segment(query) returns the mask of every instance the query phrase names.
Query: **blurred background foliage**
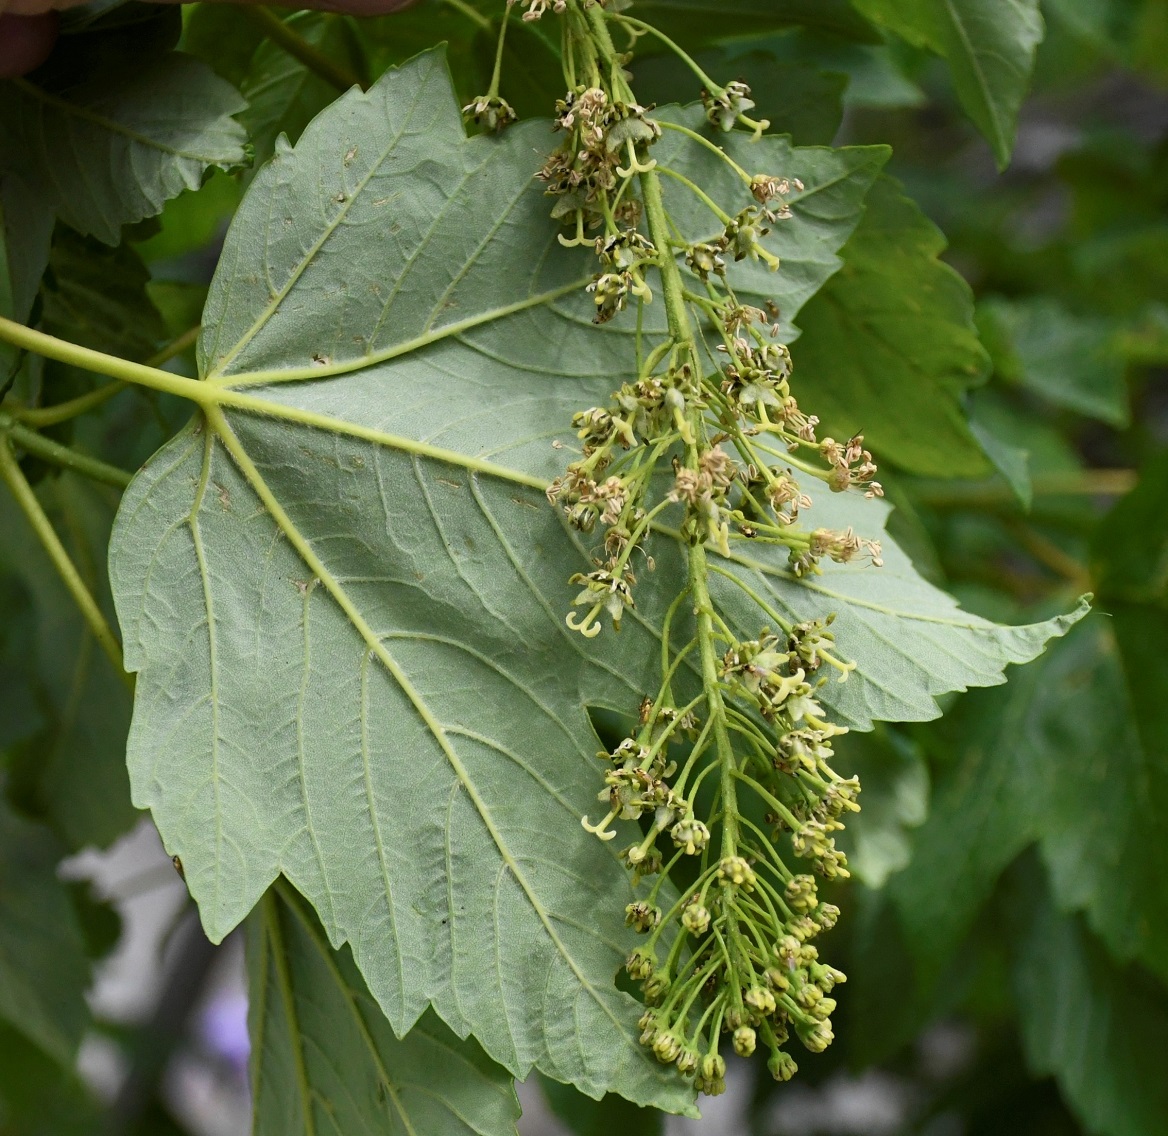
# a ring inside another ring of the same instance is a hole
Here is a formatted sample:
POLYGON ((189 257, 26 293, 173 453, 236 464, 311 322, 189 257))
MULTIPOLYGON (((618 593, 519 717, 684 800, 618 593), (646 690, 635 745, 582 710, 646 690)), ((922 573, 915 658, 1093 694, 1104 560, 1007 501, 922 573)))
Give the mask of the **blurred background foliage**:
MULTIPOLYGON (((1168 519, 1168 6, 1161 0, 1042 0, 1045 28, 1024 102, 1025 75, 1004 98, 1021 106, 1011 164, 999 170, 1011 139, 992 130, 944 43, 912 29, 913 3, 639 0, 637 13, 666 27, 712 75, 747 79, 762 114, 802 145, 891 142, 895 153, 834 278, 801 314, 793 351, 799 395, 837 436, 865 432, 896 510, 891 529, 922 571, 976 612, 1014 623, 1047 617, 1091 590, 1097 611, 1006 685, 949 698, 938 721, 850 736, 839 745, 842 770, 862 775, 864 810, 848 834, 855 878, 835 899, 846 910, 831 950, 848 975, 829 1052, 803 1056, 795 1085, 739 1078, 743 1130, 752 1134, 853 1133, 1160 1136, 1168 1122, 1168 519)), ((6 772, 0 824, 0 1134, 212 1131, 168 1102, 167 1061, 192 1040, 191 1012, 213 967, 210 950, 183 940, 154 1007, 127 1024, 89 1014, 80 994, 118 938, 117 916, 81 885, 55 886, 53 868, 66 853, 108 846, 134 823, 122 761, 130 704, 9 500, 0 495, 0 625, 0 751, 6 772), (84 1035, 101 1037, 121 1055, 118 1075, 96 1096, 72 1068, 84 1035), (13 961, 35 932, 41 998, 13 961)), ((497 0, 424 0, 406 14, 369 19, 210 5, 123 8, 113 22, 72 16, 64 47, 98 70, 176 42, 242 91, 256 166, 342 91, 444 38, 464 102, 488 85, 497 0)), ((43 327, 62 337, 139 360, 168 353, 193 374, 190 344, 223 235, 251 173, 212 173, 199 191, 181 193, 113 250, 58 224, 34 309, 43 327)), ((40 434, 131 470, 182 422, 183 408, 136 389, 40 434)), ((90 483, 29 452, 21 465, 65 543, 99 594, 117 486, 90 483)), ((560 93, 560 67, 545 23, 512 25, 502 91, 522 115, 546 114, 560 93)), ((660 1132, 663 1118, 546 1085, 549 1108, 577 1134, 660 1132)), ((689 72, 644 41, 636 83, 646 101, 691 101, 697 94, 689 72)), ((92 378, 56 363, 31 361, 15 378, 27 398, 51 382, 55 401, 93 391, 92 378)), ((37 211, 0 177, 5 215, 37 211)))

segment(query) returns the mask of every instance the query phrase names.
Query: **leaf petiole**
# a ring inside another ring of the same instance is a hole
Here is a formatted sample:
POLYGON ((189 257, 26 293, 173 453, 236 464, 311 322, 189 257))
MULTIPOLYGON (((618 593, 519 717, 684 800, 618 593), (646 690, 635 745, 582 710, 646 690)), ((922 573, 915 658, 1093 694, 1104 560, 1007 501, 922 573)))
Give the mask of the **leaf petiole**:
POLYGON ((6 435, 20 448, 50 463, 73 471, 96 481, 124 490, 130 483, 132 475, 126 471, 81 453, 45 437, 6 414, 0 414, 0 439, 6 435))

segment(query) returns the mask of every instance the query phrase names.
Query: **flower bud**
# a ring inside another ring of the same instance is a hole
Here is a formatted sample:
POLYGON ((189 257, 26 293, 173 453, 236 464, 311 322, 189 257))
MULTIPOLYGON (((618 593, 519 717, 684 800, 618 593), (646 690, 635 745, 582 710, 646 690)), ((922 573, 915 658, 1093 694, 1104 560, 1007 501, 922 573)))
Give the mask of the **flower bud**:
POLYGON ((635 928, 638 932, 645 933, 657 926, 661 922, 662 914, 659 908, 651 906, 643 901, 628 904, 625 909, 626 924, 635 928))
POLYGON ((650 1047, 654 1045, 660 1032, 660 1026, 654 1013, 650 1011, 642 1016, 638 1023, 642 1030, 639 1040, 641 1045, 650 1047))
POLYGON ((676 1036, 669 1032, 662 1032, 656 1038, 652 1045, 653 1053, 662 1064, 671 1064, 676 1061, 682 1050, 682 1044, 676 1036))
POLYGON ((775 998, 770 990, 762 987, 751 987, 744 996, 745 1003, 762 1014, 767 1015, 774 1013, 776 1006, 775 998))
POLYGON ((771 988, 780 992, 784 992, 789 989, 790 983, 786 975, 778 967, 770 967, 764 973, 764 979, 771 988))
POLYGON ((790 1055, 785 1052, 777 1050, 772 1053, 767 1063, 768 1070, 776 1081, 783 1082, 790 1080, 798 1070, 797 1065, 790 1055))
POLYGON ((650 1004, 658 1004, 669 991, 671 983, 667 975, 662 972, 657 972, 646 981, 642 989, 646 1000, 650 1004))
POLYGON ((846 974, 830 966, 816 963, 809 966, 809 974, 812 981, 823 990, 825 994, 830 993, 834 986, 847 982, 846 974))
POLYGON ((691 816, 687 816, 676 823, 671 830, 671 836, 675 845, 684 849, 687 855, 693 855, 705 848, 709 842, 710 834, 706 825, 691 816))
POLYGON ((748 1026, 740 1026, 733 1032, 733 1047, 738 1056, 747 1057, 752 1055, 755 1050, 757 1041, 755 1030, 748 1026))
POLYGON ((817 1053, 825 1051, 834 1039, 834 1035, 829 1021, 821 1021, 810 1027, 800 1027, 797 1031, 802 1043, 809 1051, 817 1053))
POLYGON ((692 1049, 684 1048, 676 1060, 676 1064, 679 1072, 684 1076, 688 1077, 693 1076, 696 1071, 698 1064, 698 1054, 692 1049))
POLYGON ((748 891, 753 889, 756 881, 755 875, 749 864, 743 857, 737 856, 724 857, 719 866, 719 876, 734 886, 741 887, 748 891))
POLYGON ((643 981, 651 977, 654 971, 655 960, 651 952, 644 948, 637 948, 629 954, 625 964, 625 968, 630 977, 638 981, 643 981))
POLYGON ((697 936, 704 935, 710 924, 710 913, 708 909, 700 904, 687 906, 683 911, 681 919, 686 930, 697 936))
POLYGON ((721 1080, 725 1077, 726 1067, 725 1061, 718 1053, 709 1053, 701 1058, 699 1065, 699 1072, 702 1078, 709 1080, 721 1080))

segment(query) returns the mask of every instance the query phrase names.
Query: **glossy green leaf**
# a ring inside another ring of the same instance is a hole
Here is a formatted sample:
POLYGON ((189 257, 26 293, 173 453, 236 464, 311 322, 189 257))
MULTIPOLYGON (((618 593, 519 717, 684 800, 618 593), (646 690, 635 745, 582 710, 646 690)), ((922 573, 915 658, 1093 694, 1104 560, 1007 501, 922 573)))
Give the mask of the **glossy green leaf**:
POLYGON ((22 818, 0 797, 0 1018, 63 1065, 70 1065, 89 1017, 84 995, 90 974, 82 936, 65 887, 55 876, 62 849, 47 829, 22 818))
POLYGON ((165 202, 185 189, 197 187, 208 167, 230 168, 244 161, 244 130, 230 117, 243 108, 238 93, 199 61, 178 52, 133 67, 46 89, 22 78, 0 83, 0 166, 13 167, 19 155, 19 172, 33 191, 73 228, 111 244, 119 242, 121 226, 157 214, 165 202))
POLYGON ((1000 169, 1008 163, 1015 139, 1018 112, 1029 85, 1036 50, 1044 32, 1038 0, 855 0, 855 6, 876 23, 883 25, 917 46, 926 47, 946 58, 961 105, 989 141, 1000 169))
POLYGON ((254 1136, 280 1136, 327 1131, 379 1133, 388 1136, 513 1136, 520 1111, 510 1076, 487 1059, 473 1040, 460 1041, 430 1012, 399 1040, 365 987, 347 949, 333 950, 313 912, 284 885, 264 897, 248 928, 254 1136))
POLYGON ((1161 1130, 1168 1111, 1168 1081, 1162 1075, 1162 1055, 1168 1051, 1168 998, 1163 987, 1136 968, 1120 969, 1074 920, 1058 914, 1049 900, 1037 904, 1023 942, 1014 978, 1027 1061, 1036 1075, 1055 1075, 1063 1094, 1088 1131, 1103 1136, 1149 1136, 1161 1130))
POLYGON ((985 456, 971 432, 960 401, 963 391, 985 380, 989 362, 973 325, 972 293, 958 274, 938 258, 945 247, 944 237, 890 178, 880 178, 868 198, 864 218, 841 253, 845 264, 797 317, 802 334, 793 349, 797 377, 816 393, 816 410, 824 424, 823 432, 844 438, 861 431, 878 461, 886 460, 914 473, 937 476, 976 476, 989 472, 985 456))
POLYGON ((1073 314, 1051 297, 1038 297, 1023 301, 988 300, 979 307, 979 323, 989 331, 996 372, 1006 380, 1016 382, 1052 403, 1119 427, 1126 426, 1129 416, 1123 359, 1114 348, 1116 327, 1112 321, 1073 314))
MULTIPOLYGON (((587 261, 560 247, 543 190, 529 175, 549 137, 545 123, 516 126, 499 138, 465 138, 441 55, 433 52, 336 103, 259 174, 234 223, 208 304, 200 352, 208 414, 151 460, 125 495, 110 555, 128 667, 140 674, 129 758, 136 803, 152 808, 168 848, 181 855, 207 931, 216 939, 234 927, 281 872, 314 904, 335 946, 347 940, 371 992, 400 1034, 431 1004, 460 1037, 471 1031, 491 1057, 521 1077, 532 1067, 585 1090, 681 1110, 688 1095, 636 1042, 638 1006, 612 979, 635 936, 622 925, 630 885, 616 858, 578 824, 597 799, 596 742, 585 708, 635 709, 661 651, 656 629, 680 572, 678 543, 664 527, 653 542, 658 567, 625 630, 600 642, 575 637, 564 624, 571 574, 590 562, 542 492, 567 460, 572 412, 604 400, 629 367, 633 312, 599 331, 591 324, 587 261)), ((824 693, 845 720, 936 715, 935 693, 1000 680, 1006 661, 1028 659, 1075 617, 1027 628, 1003 628, 960 612, 891 547, 884 570, 833 570, 799 583, 772 553, 732 558, 727 569, 801 619, 831 611, 860 672, 824 693)), ((794 311, 833 270, 884 150, 792 150, 784 141, 740 141, 735 152, 802 178, 806 187, 775 239, 789 271, 774 278, 749 267, 737 276, 744 297, 771 280, 794 311)), ((661 141, 659 153, 715 194, 744 191, 715 156, 661 141)), ((820 501, 821 523, 878 532, 885 510, 855 497, 820 501)), ((729 580, 716 579, 721 609, 757 634, 758 610, 729 580)), ((670 190, 680 228, 700 233, 709 216, 670 190)), ((660 305, 645 311, 645 335, 661 333, 660 305)))

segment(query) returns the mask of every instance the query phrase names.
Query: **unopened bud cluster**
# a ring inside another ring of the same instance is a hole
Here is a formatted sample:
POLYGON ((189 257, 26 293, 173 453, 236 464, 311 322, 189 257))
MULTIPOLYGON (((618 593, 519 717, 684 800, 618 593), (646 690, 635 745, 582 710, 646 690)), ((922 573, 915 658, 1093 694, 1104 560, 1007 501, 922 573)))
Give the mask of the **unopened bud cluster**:
POLYGON ((642 702, 639 729, 604 757, 612 766, 600 796, 609 811, 597 824, 585 818, 584 826, 604 840, 613 839, 618 820, 641 821, 643 835, 620 854, 636 882, 654 877, 649 893, 625 907, 626 923, 648 938, 627 959, 628 974, 641 985, 647 1009, 641 1021, 642 1042, 708 1094, 724 1091, 723 1045, 746 1057, 761 1047, 769 1052, 768 1069, 783 1081, 798 1067, 783 1047, 792 1034, 807 1048, 818 1053, 831 1042, 832 990, 845 976, 820 961, 814 938, 834 925, 839 910, 819 897, 816 876, 831 881, 848 875, 845 857, 833 843, 845 815, 857 809, 858 781, 840 777, 831 767, 832 739, 844 730, 828 722, 815 696, 814 674, 825 664, 847 669, 833 654, 834 641, 826 620, 799 623, 780 635, 765 630, 757 640, 732 642, 722 655, 719 678, 727 701, 724 722, 736 739, 735 778, 740 792, 757 796, 771 832, 740 828, 729 855, 724 832, 715 844, 710 824, 699 817, 697 787, 720 758, 701 695, 680 709, 672 705, 672 681, 666 676, 657 698, 642 702), (697 859, 696 880, 674 897, 667 886, 670 869, 685 856, 697 859), (793 871, 779 850, 788 841, 796 863, 801 859, 811 871, 793 871))

